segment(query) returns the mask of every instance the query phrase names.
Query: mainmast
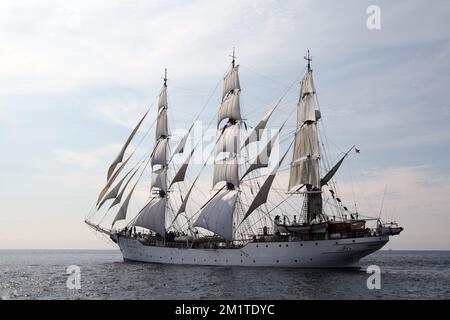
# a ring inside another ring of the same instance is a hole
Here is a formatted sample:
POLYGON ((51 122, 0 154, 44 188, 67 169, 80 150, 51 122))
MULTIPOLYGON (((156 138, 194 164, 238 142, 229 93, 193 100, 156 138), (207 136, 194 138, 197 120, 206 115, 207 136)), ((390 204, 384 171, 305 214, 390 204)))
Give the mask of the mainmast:
POLYGON ((235 64, 235 51, 233 48, 231 67, 224 78, 223 84, 222 99, 217 118, 217 134, 218 138, 215 146, 214 155, 215 156, 212 189, 213 195, 202 208, 200 215, 193 226, 204 228, 217 234, 229 241, 233 240, 234 229, 233 229, 234 213, 238 195, 239 181, 239 165, 238 161, 240 146, 240 120, 242 120, 240 106, 240 93, 241 91, 238 72, 239 66, 235 64), (223 120, 227 120, 224 126, 220 127, 223 120))

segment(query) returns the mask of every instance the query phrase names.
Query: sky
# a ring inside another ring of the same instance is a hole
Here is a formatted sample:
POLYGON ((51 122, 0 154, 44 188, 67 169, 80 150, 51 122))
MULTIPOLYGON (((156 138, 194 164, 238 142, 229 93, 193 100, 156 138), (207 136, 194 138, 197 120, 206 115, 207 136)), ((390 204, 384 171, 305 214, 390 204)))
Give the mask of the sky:
MULTIPOLYGON (((360 211, 399 222, 405 229, 401 236, 392 238, 386 248, 420 250, 450 250, 450 103, 450 35, 448 27, 449 1, 367 1, 245 0, 209 1, 48 1, 11 1, 5 0, 0 11, 0 151, 0 249, 91 249, 112 248, 111 244, 94 233, 83 222, 105 182, 107 169, 140 116, 153 104, 160 90, 164 68, 168 68, 171 128, 174 136, 188 128, 202 109, 207 106, 198 120, 208 123, 218 109, 220 95, 220 82, 229 65, 232 48, 236 47, 242 87, 242 108, 249 126, 254 126, 305 69, 304 54, 311 49, 316 90, 333 159, 354 144, 361 150, 360 154, 351 154, 338 175, 342 198, 357 203, 360 211), (379 29, 369 29, 367 7, 377 5, 380 10, 379 29)), ((299 89, 296 84, 285 98, 270 126, 277 127, 294 112, 299 89)))

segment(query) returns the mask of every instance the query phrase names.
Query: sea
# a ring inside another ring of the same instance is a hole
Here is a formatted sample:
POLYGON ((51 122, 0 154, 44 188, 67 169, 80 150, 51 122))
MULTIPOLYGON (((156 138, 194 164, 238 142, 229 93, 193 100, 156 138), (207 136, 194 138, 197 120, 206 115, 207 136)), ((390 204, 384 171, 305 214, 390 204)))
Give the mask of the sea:
POLYGON ((334 299, 450 299, 450 251, 379 251, 361 260, 361 270, 312 270, 306 269, 182 266, 127 262, 123 261, 120 251, 76 250, 0 250, 0 299, 189 299, 334 299), (377 266, 379 271, 379 279, 369 278, 375 274, 366 272, 369 266, 377 266))

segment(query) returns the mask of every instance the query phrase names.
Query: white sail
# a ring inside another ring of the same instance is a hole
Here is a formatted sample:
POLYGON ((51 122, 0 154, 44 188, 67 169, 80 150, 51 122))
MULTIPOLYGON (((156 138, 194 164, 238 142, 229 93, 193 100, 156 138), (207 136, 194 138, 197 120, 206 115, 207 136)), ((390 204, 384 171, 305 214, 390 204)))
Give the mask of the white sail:
POLYGON ((223 90, 222 99, 224 99, 227 94, 232 91, 235 91, 240 90, 240 86, 238 72, 239 66, 236 66, 231 68, 229 72, 225 75, 224 79, 223 90))
POLYGON ((182 165, 179 169, 174 177, 171 182, 169 188, 175 183, 179 182, 184 181, 186 173, 188 166, 193 154, 195 149, 193 149, 182 165))
POLYGON ((221 160, 215 161, 214 165, 213 182, 213 189, 217 183, 222 181, 233 184, 235 187, 239 187, 239 178, 238 173, 239 165, 236 158, 221 160))
POLYGON ((300 99, 303 99, 307 94, 312 95, 315 93, 315 88, 312 75, 312 71, 310 70, 309 70, 304 77, 301 82, 301 88, 300 99))
POLYGON ((349 153, 354 147, 353 147, 348 151, 343 155, 343 156, 327 173, 321 180, 321 186, 327 185, 328 183, 333 177, 337 172, 344 160, 347 156, 349 153))
POLYGON ((238 153, 239 149, 240 139, 240 126, 238 122, 236 124, 226 127, 220 135, 216 144, 215 149, 215 154, 216 156, 222 152, 228 152, 233 155, 238 153))
POLYGON ((157 119, 156 127, 155 138, 157 140, 162 137, 167 137, 168 135, 167 113, 167 109, 164 109, 159 112, 157 119))
POLYGON ((115 226, 114 225, 117 221, 126 219, 126 216, 128 208, 129 203, 133 193, 136 186, 136 184, 135 184, 128 195, 118 211, 112 223, 112 226, 115 226))
POLYGON ((166 166, 167 162, 167 153, 166 151, 167 147, 168 139, 162 139, 160 140, 159 140, 155 148, 151 158, 151 163, 152 167, 156 165, 166 166))
POLYGON ((299 102, 298 106, 297 117, 297 122, 300 127, 303 124, 308 121, 316 121, 315 107, 314 100, 314 96, 312 95, 307 95, 299 102))
POLYGON ((123 157, 128 146, 138 130, 140 126, 144 120, 149 111, 147 111, 140 120, 133 130, 117 156, 113 162, 108 169, 107 180, 109 180, 115 169, 118 164, 122 162, 123 158, 123 157))
POLYGON ((124 193, 128 185, 131 181, 137 172, 138 172, 139 168, 137 168, 130 177, 127 181, 122 189, 119 193, 115 198, 114 200, 108 209, 108 210, 110 209, 119 203, 120 203, 124 193))
POLYGON ((167 177, 167 172, 166 168, 163 167, 152 172, 151 181, 151 188, 157 188, 165 192, 167 191, 167 180, 166 175, 167 177))
POLYGON ((275 105, 260 121, 254 128, 251 133, 246 139, 244 142, 243 146, 245 146, 253 142, 260 141, 263 131, 265 128, 269 119, 277 107, 277 105, 275 105))
POLYGON ((156 197, 151 199, 149 203, 142 209, 134 223, 134 225, 148 229, 153 231, 157 233, 162 236, 164 236, 166 231, 165 226, 165 211, 167 199, 166 197, 156 197))
POLYGON ((268 196, 273 182, 275 178, 277 172, 282 163, 286 156, 289 150, 289 147, 288 149, 278 163, 274 168, 261 187, 258 192, 254 199, 250 205, 246 213, 241 222, 241 223, 254 211, 260 206, 265 203, 267 202, 268 196))
POLYGON ((222 103, 219 109, 219 111, 217 117, 217 126, 218 128, 222 120, 227 119, 240 120, 242 119, 241 115, 240 106, 240 91, 236 91, 229 95, 222 103))
POLYGON ((120 166, 113 174, 108 180, 106 184, 99 194, 97 201, 97 205, 98 205, 105 195, 106 193, 109 189, 112 184, 131 158, 131 154, 120 166))
POLYGON ((164 85, 159 96, 158 101, 158 111, 160 111, 162 107, 163 108, 168 106, 167 97, 167 87, 164 85))
POLYGON ((193 226, 196 227, 200 227, 213 232, 221 236, 230 242, 233 238, 233 214, 235 207, 238 194, 238 191, 234 190, 223 190, 209 201, 203 208, 198 218, 193 226))
POLYGON ((183 153, 184 151, 185 146, 190 133, 192 129, 194 124, 192 124, 188 131, 181 140, 177 146, 174 152, 173 151, 173 155, 175 155, 179 153, 183 153))
POLYGON ((311 185, 315 187, 320 188, 319 164, 319 159, 317 158, 307 157, 307 158, 296 161, 291 164, 291 167, 289 183, 289 190, 293 191, 292 190, 301 185, 311 185))
POLYGON ((197 177, 191 185, 191 186, 185 196, 179 208, 176 216, 174 220, 175 220, 178 215, 183 212, 185 212, 188 200, 193 189, 198 178, 198 175, 197 177))
POLYGON ((276 140, 281 130, 281 128, 271 139, 266 145, 261 152, 260 152, 255 160, 249 167, 246 171, 241 178, 241 180, 247 175, 251 172, 260 168, 268 167, 269 159, 272 151, 272 147, 275 143, 276 140))
POLYGON ((319 157, 319 147, 317 131, 316 124, 312 123, 302 127, 299 131, 296 132, 295 136, 294 153, 293 157, 294 161, 306 156, 319 157))
POLYGON ((120 188, 124 181, 127 177, 131 171, 131 170, 126 173, 126 174, 118 183, 114 188, 110 190, 103 199, 98 206, 97 210, 99 210, 107 200, 111 199, 116 198, 119 192, 120 188))

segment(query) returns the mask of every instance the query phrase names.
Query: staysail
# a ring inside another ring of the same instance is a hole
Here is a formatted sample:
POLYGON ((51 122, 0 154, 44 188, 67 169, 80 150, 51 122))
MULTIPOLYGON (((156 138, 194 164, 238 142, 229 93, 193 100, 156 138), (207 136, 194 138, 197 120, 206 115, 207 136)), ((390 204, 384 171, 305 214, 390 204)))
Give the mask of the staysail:
POLYGON ((131 169, 131 170, 127 172, 123 178, 117 183, 117 185, 106 194, 103 199, 99 204, 97 210, 99 210, 107 200, 111 199, 116 198, 123 183, 127 177, 131 172, 134 169, 131 169))
POLYGON ((126 141, 121 150, 113 162, 108 169, 107 180, 109 180, 115 169, 118 164, 122 162, 125 152, 128 146, 132 140, 142 123, 147 115, 149 111, 148 109, 146 112, 135 127, 126 141))
POLYGON ((169 188, 175 183, 184 181, 188 166, 195 150, 196 149, 192 149, 191 153, 189 155, 185 160, 175 175, 170 184, 169 188))
POLYGON ((336 173, 345 159, 349 153, 354 147, 354 146, 348 150, 343 156, 327 173, 321 180, 321 186, 323 186, 327 184, 333 177, 336 173))
POLYGON ((135 189, 136 185, 137 184, 135 184, 127 196, 125 200, 118 211, 112 223, 112 226, 115 226, 114 225, 117 221, 126 219, 126 216, 128 208, 129 203, 135 189))
POLYGON ((127 181, 122 189, 118 195, 114 200, 114 202, 110 205, 109 210, 114 206, 120 203, 129 183, 131 182, 133 178, 140 169, 142 165, 146 162, 138 178, 122 204, 119 209, 112 223, 112 227, 117 221, 126 219, 128 208, 129 203, 134 191, 137 186, 139 181, 148 165, 150 160, 147 156, 147 160, 144 159, 139 165, 127 181))
POLYGON ((115 180, 131 158, 131 154, 120 166, 113 174, 108 180, 106 184, 99 194, 97 201, 97 205, 99 204, 115 180))
POLYGON ((173 156, 179 153, 183 153, 184 151, 185 146, 190 133, 194 125, 195 124, 192 124, 188 131, 181 140, 174 151, 172 156, 173 156))
POLYGON ((116 205, 120 203, 123 196, 127 188, 127 187, 137 172, 138 172, 139 168, 137 168, 126 182, 124 186, 117 196, 115 197, 114 201, 113 201, 108 209, 109 210, 116 205))
POLYGON ((275 105, 260 121, 253 129, 249 136, 248 136, 244 142, 243 147, 247 146, 248 144, 253 142, 260 141, 263 132, 270 118, 277 107, 279 105, 275 105))
POLYGON ((273 182, 275 178, 277 172, 287 154, 288 150, 289 151, 289 147, 288 149, 278 163, 274 168, 261 187, 249 207, 246 213, 241 222, 241 223, 250 216, 250 214, 258 208, 258 207, 267 202, 268 196, 273 182))
POLYGON ((247 175, 251 172, 258 169, 266 167, 268 167, 270 155, 271 155, 273 145, 274 145, 282 129, 281 127, 277 132, 266 145, 261 152, 260 152, 255 160, 248 168, 241 178, 241 180, 247 175))

